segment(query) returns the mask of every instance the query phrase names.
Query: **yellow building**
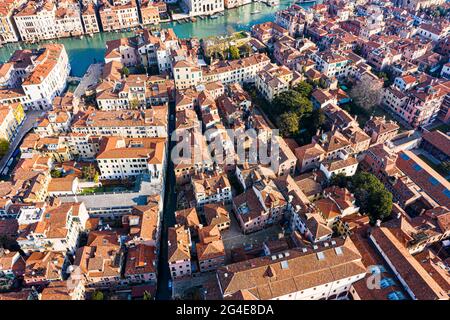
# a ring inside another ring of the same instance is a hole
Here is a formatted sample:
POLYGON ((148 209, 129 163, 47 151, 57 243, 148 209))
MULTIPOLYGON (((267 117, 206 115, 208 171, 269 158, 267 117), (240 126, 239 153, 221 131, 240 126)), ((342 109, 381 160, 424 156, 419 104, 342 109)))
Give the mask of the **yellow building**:
POLYGON ((15 104, 5 105, 0 105, 0 139, 4 139, 9 141, 13 138, 17 131, 17 130, 22 123, 24 119, 25 114, 22 106, 19 102, 15 104))

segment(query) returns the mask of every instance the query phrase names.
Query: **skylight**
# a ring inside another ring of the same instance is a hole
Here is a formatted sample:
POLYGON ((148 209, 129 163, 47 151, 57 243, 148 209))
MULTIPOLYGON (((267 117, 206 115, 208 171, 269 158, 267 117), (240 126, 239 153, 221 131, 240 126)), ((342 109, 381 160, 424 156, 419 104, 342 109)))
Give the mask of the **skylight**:
POLYGON ((400 156, 402 159, 407 161, 410 160, 409 156, 404 153, 401 153, 400 156))
POLYGON ((435 186, 439 184, 439 182, 434 177, 430 177, 429 180, 430 183, 435 186))
POLYGON ((445 196, 448 196, 446 197, 450 198, 450 190, 446 189, 443 191, 443 192, 445 196))

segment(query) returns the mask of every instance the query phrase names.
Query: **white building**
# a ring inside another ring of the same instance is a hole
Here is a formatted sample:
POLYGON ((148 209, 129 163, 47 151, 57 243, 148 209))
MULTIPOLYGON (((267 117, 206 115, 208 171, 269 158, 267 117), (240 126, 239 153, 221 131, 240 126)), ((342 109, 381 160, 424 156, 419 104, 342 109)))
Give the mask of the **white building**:
POLYGON ((38 56, 34 60, 34 69, 24 80, 22 87, 27 99, 25 106, 26 109, 46 110, 51 108, 53 99, 62 93, 66 86, 67 78, 70 72, 70 65, 67 53, 63 44, 46 44, 40 51, 38 56))
POLYGON ((86 223, 89 218, 89 216, 84 203, 54 203, 50 205, 22 207, 18 216, 19 232, 18 243, 23 251, 27 252, 38 251, 68 251, 73 253, 77 247, 79 235, 84 231, 86 223))
POLYGON ((72 133, 88 134, 96 136, 118 136, 126 138, 151 137, 167 137, 168 110, 165 105, 160 107, 152 107, 152 109, 140 110, 128 110, 106 111, 91 110, 81 115, 72 125, 72 133))
POLYGON ((17 28, 23 41, 32 41, 32 42, 63 37, 78 36, 83 34, 84 32, 80 11, 80 7, 78 2, 73 0, 61 0, 57 2, 50 0, 32 0, 27 2, 22 6, 18 10, 14 17, 17 28))
POLYGON ((0 8, 0 44, 19 41, 19 36, 14 26, 13 15, 14 9, 18 1, 7 1, 2 3, 2 8, 0 8))
POLYGON ((222 297, 233 299, 242 298, 243 294, 247 299, 262 300, 328 300, 339 299, 347 297, 352 284, 357 281, 363 279, 366 273, 366 269, 361 260, 361 255, 351 240, 349 238, 323 243, 309 247, 291 249, 280 253, 235 263, 217 269, 217 278, 222 297), (277 288, 277 290, 262 290, 268 286, 277 288))
POLYGON ((270 58, 265 54, 256 54, 241 59, 228 61, 222 61, 216 64, 209 66, 207 70, 203 73, 202 78, 203 82, 207 83, 221 81, 222 85, 231 84, 237 82, 240 84, 247 83, 255 83, 258 72, 259 72, 270 63, 270 58))
POLYGON ((351 70, 350 60, 346 57, 330 50, 329 50, 318 53, 315 53, 311 55, 312 60, 316 63, 316 69, 324 74, 330 78, 336 77, 338 79, 346 77, 351 70))
POLYGON ((320 166, 320 170, 324 173, 327 179, 330 179, 333 175, 342 174, 346 176, 353 176, 356 172, 358 165, 358 160, 354 157, 349 157, 346 159, 340 159, 321 162, 320 166))
POLYGON ((96 158, 101 175, 101 179, 107 179, 114 180, 125 179, 145 174, 149 175, 151 183, 161 183, 163 179, 165 159, 165 138, 130 138, 108 137, 101 142, 100 151, 96 158))
POLYGON ((203 206, 204 204, 215 203, 230 203, 232 198, 231 186, 226 174, 217 174, 212 176, 208 176, 201 174, 192 178, 192 184, 197 206, 203 206))
POLYGON ((224 0, 183 0, 182 2, 187 9, 190 16, 208 15, 212 15, 216 13, 224 11, 224 0))
POLYGON ((290 85, 293 78, 293 72, 284 66, 278 66, 274 64, 269 64, 262 70, 257 74, 256 81, 256 87, 259 92, 266 100, 271 101, 275 98, 275 96, 285 91, 289 90, 290 85))
POLYGON ((191 256, 190 249, 192 245, 190 232, 189 229, 181 225, 176 225, 168 229, 168 259, 169 267, 172 279, 182 278, 191 275, 191 256))

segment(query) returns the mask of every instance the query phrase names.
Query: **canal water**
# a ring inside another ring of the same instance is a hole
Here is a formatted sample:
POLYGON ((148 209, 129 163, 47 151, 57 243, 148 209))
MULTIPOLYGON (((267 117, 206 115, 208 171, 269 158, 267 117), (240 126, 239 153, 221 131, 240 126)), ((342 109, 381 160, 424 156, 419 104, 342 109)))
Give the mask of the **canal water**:
MULTIPOLYGON (((203 19, 197 18, 197 22, 190 22, 182 23, 174 22, 162 24, 161 27, 166 28, 173 28, 178 37, 183 38, 188 38, 193 37, 202 38, 219 35, 223 35, 238 31, 243 31, 250 30, 252 25, 273 20, 276 11, 287 8, 294 0, 281 0, 278 6, 270 7, 261 3, 254 3, 237 8, 225 11, 223 15, 215 19, 207 18, 203 19), (256 11, 261 13, 251 14, 256 11)), ((103 61, 105 50, 105 43, 110 40, 132 36, 135 32, 109 32, 110 33, 96 33, 93 37, 85 36, 81 39, 77 38, 65 38, 52 41, 64 44, 68 54, 72 69, 71 75, 80 77, 83 76, 90 64, 101 61, 103 61)), ((5 45, 0 48, 0 62, 7 61, 15 50, 20 49, 35 48, 40 44, 34 44, 14 43, 5 45)), ((305 7, 310 7, 313 3, 309 3, 302 5, 305 7)))

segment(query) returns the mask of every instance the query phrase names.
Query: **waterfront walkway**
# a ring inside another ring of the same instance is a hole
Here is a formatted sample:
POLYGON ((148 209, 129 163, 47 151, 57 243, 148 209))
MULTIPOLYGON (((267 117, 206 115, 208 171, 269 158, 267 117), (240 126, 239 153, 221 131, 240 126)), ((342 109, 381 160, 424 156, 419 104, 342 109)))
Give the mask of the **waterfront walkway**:
MULTIPOLYGON (((249 31, 252 25, 274 20, 275 12, 289 6, 293 2, 290 0, 281 0, 279 6, 270 7, 262 3, 254 3, 236 8, 224 10, 224 14, 215 19, 208 18, 198 19, 194 22, 189 22, 183 23, 177 22, 163 23, 158 27, 165 28, 172 28, 179 38, 206 38, 212 36, 224 35, 231 32, 244 31, 249 31), (261 11, 257 14, 250 14, 255 11, 261 11)), ((6 62, 16 50, 23 49, 37 48, 43 43, 54 42, 59 43, 64 45, 68 54, 72 69, 71 75, 78 77, 82 77, 90 65, 104 60, 104 56, 106 48, 106 41, 133 36, 135 32, 122 31, 120 32, 103 32, 95 34, 92 37, 86 36, 82 38, 64 38, 45 41, 41 43, 29 44, 20 42, 7 44, 0 48, 0 62, 6 62)), ((312 4, 302 4, 306 8, 312 4)))
POLYGON ((10 145, 8 152, 0 161, 0 173, 2 173, 6 166, 9 160, 17 148, 18 148, 26 134, 35 126, 37 119, 41 116, 42 111, 33 110, 26 112, 25 118, 22 124, 10 145))
POLYGON ((74 92, 74 97, 78 99, 80 99, 86 92, 86 91, 97 84, 101 76, 103 69, 103 63, 96 63, 98 64, 94 64, 90 65, 87 71, 81 80, 74 92))

